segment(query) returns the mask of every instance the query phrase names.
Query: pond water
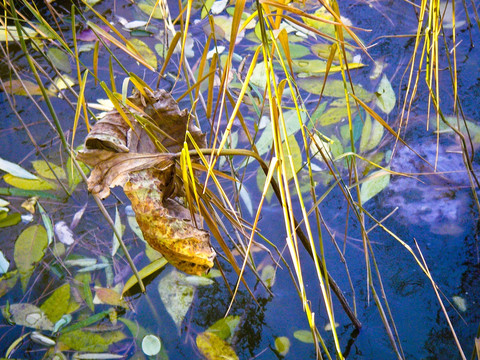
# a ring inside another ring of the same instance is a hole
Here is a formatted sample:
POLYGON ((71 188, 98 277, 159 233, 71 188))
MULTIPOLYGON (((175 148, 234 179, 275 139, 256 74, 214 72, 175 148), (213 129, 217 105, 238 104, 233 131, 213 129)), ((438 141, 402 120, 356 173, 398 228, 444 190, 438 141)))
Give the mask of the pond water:
MULTIPOLYGON (((410 177, 391 175, 388 186, 363 205, 377 220, 392 214, 382 222, 403 244, 378 226, 368 233, 405 359, 455 359, 461 357, 431 283, 406 247, 410 246, 418 257, 417 244, 436 283, 466 358, 470 357, 480 322, 480 260, 478 238, 478 211, 460 151, 459 139, 452 133, 441 132, 437 172, 385 132, 380 143, 368 154, 382 154, 378 161, 395 172, 414 174, 410 177)), ((24 290, 20 281, 10 287, 6 277, 1 279, 0 300, 5 318, 0 322, 0 355, 9 352, 11 358, 39 359, 61 353, 70 358, 74 351, 32 342, 29 337, 31 328, 9 323, 4 311, 14 304, 28 303, 40 306, 63 284, 72 283, 71 297, 80 303, 80 309, 72 312, 72 325, 107 310, 111 315, 85 325, 93 335, 116 331, 124 336, 102 351, 137 359, 150 357, 142 352, 142 338, 149 333, 161 338, 162 351, 153 357, 161 359, 193 359, 202 357, 196 345, 199 334, 224 317, 231 299, 230 290, 216 270, 211 272, 207 282, 193 285, 186 280, 169 265, 147 278, 145 295, 135 287, 126 298, 129 305, 112 307, 98 300, 100 287, 120 290, 132 273, 121 251, 112 257, 112 231, 81 182, 69 198, 59 191, 42 191, 39 201, 53 222, 71 224, 75 216, 86 204, 86 211, 73 229, 73 245, 59 245, 58 236, 34 271, 24 290), (183 302, 187 297, 192 303, 187 312, 176 321, 169 311, 170 304, 183 302), (66 262, 87 258, 106 267, 78 273, 84 266, 67 266, 66 262), (79 292, 81 282, 97 294, 96 304, 85 304, 85 295, 79 292), (25 339, 11 347, 14 342, 25 334, 25 339)), ((333 301, 341 349, 347 359, 397 359, 368 286, 361 227, 338 186, 318 205, 325 223, 322 228, 328 269, 351 305, 355 299, 356 314, 363 326, 357 331, 337 301, 333 301), (349 279, 336 247, 342 249, 348 268, 349 279)), ((313 344, 298 339, 298 331, 310 329, 287 265, 280 263, 270 294, 248 270, 245 278, 256 300, 241 286, 229 314, 238 324, 227 341, 240 359, 316 359, 313 344), (290 344, 289 352, 283 357, 274 345, 278 337, 288 337, 290 344)), ((397 95, 395 107, 383 119, 396 130, 399 124, 417 23, 416 9, 407 1, 374 1, 358 0, 339 3, 342 15, 356 27, 369 30, 357 32, 373 59, 384 64, 382 71, 397 95)), ((55 164, 66 164, 68 160, 54 126, 45 120, 31 100, 23 96, 8 97, 0 90, 0 157, 32 170, 31 161, 45 158, 55 164), (23 119, 34 138, 37 148, 33 145, 17 116, 23 119)), ((480 133, 476 128, 480 114, 480 48, 471 46, 471 41, 480 38, 471 3, 466 6, 473 23, 470 28, 466 22, 467 14, 461 2, 457 2, 457 59, 458 95, 476 147, 480 133)), ((407 127, 402 134, 407 144, 431 164, 435 163, 437 155, 437 138, 434 131, 426 126, 429 121, 427 90, 424 80, 420 80, 407 127)), ((144 268, 155 255, 145 253, 145 245, 134 230, 131 205, 118 187, 104 203, 111 217, 115 219, 116 209, 125 228, 123 237, 138 269, 144 268)), ((31 220, 22 205, 28 195, 5 193, 10 186, 3 181, 0 185, 0 198, 9 200, 11 211, 25 215, 18 225, 1 228, 0 249, 14 270, 15 240, 29 225, 44 224, 37 210, 31 220)), ((300 255, 308 296, 317 326, 333 355, 334 343, 326 326, 329 322, 313 263, 305 250, 300 255)), ((149 20, 138 4, 120 0, 110 2, 104 0, 94 7, 128 39, 144 33, 130 33, 123 28, 122 21, 149 20)), ((264 236, 277 246, 292 267, 285 244, 282 206, 273 198, 265 207, 258 226, 264 236)), ((243 182, 247 195, 241 196, 242 214, 247 221, 254 222, 248 207, 256 209, 261 193, 257 184, 257 165, 249 164, 243 182)), ((374 65, 364 53, 354 49, 351 56, 368 65, 352 71, 353 81, 369 92, 375 92, 382 76, 372 78, 374 65)), ((62 127, 70 142, 76 101, 65 91, 72 104, 59 97, 50 97, 62 127)), ((206 41, 205 19, 191 24, 193 57, 187 57, 195 72, 206 41)), ((125 66, 154 88, 158 78, 110 43, 114 53, 125 66)), ((250 62, 255 36, 252 28, 236 46, 235 68, 245 58, 250 62)), ((449 72, 441 71, 441 95, 443 112, 449 116, 454 112, 449 72)), ((138 37, 154 51, 161 67, 164 63, 158 53, 163 22, 152 18, 152 35, 138 37)), ((23 79, 35 80, 18 46, 11 44, 10 56, 23 79)), ((62 31, 71 34, 70 1, 55 1, 54 8, 63 15, 62 31)), ((109 54, 101 44, 99 52, 99 79, 109 84, 109 54)), ((332 183, 324 163, 316 160, 318 191, 323 193, 332 183)), ((85 92, 88 103, 107 97, 103 89, 89 77, 85 92)), ((170 90, 174 84, 178 55, 174 55, 160 86, 170 90)), ((270 254, 258 247, 253 256, 260 272, 273 264, 270 254)), ((342 142, 343 120, 323 126, 320 131, 342 142)), ((90 10, 77 18, 77 33, 86 36, 86 20, 101 24, 95 14, 90 10)), ((242 109, 252 131, 263 123, 252 107, 242 109)), ((236 275, 224 258, 218 257, 230 285, 234 287, 236 275)), ((11 74, 8 61, 1 53, 0 77, 5 83, 11 74)), ((210 125, 201 106, 196 107, 202 131, 209 133, 210 125)), ((82 65, 93 68, 93 49, 80 53, 82 65)), ((319 98, 302 88, 301 92, 312 112, 319 98)), ((113 65, 117 90, 121 92, 125 72, 113 65)), ((81 145, 87 133, 85 125, 81 123, 75 135, 75 146, 81 145)), ((173 89, 173 98, 179 97, 188 87, 182 77, 173 89)), ((362 132, 363 120, 356 114, 354 131, 358 145, 362 132)), ((238 124, 232 128, 238 139, 237 148, 246 143, 238 124)), ((177 2, 169 1, 172 20, 178 15, 177 2)), ((299 43, 309 47, 318 40, 308 36, 299 43)), ((180 103, 180 108, 192 108, 187 95, 180 103)), ((313 13, 319 6, 307 0, 307 11, 313 13)), ((48 21, 54 21, 47 7, 40 11, 48 21)), ((36 96, 40 109, 48 113, 47 105, 36 96)), ((379 280, 375 272, 373 280, 381 298, 379 280)), ((376 224, 367 217, 364 225, 369 229, 376 224)), ((339 170, 348 184, 348 169, 339 170)), ((230 195, 235 192, 231 184, 224 183, 230 195)), ((452 38, 447 29, 446 40, 450 47, 452 38)), ((295 201, 296 214, 300 215, 300 203, 295 201)), ((474 170, 479 165, 476 154, 473 158, 474 170)), ((78 351, 88 353, 91 349, 79 346, 78 351)), ((213 240, 213 246, 219 254, 221 247, 213 240)), ((258 238, 273 254, 278 259, 276 252, 258 238)), ((228 41, 220 39, 218 45, 228 46, 228 41)), ((201 14, 198 10, 191 16, 198 20, 201 14)), ((331 79, 340 80, 339 74, 331 74, 331 79)), ((43 331, 54 340, 59 336, 43 331)), ((310 201, 305 204, 308 210, 314 204, 310 201)), ((39 55, 33 55, 41 63, 45 63, 39 55)), ((220 12, 228 20, 227 10, 220 12)), ((225 161, 219 168, 226 171, 225 161)), ((303 59, 314 59, 312 53, 303 59)), ((440 58, 446 69, 446 58, 440 58)), ((78 41, 84 46, 92 42, 78 41)), ((240 160, 233 161, 240 168, 240 160)))

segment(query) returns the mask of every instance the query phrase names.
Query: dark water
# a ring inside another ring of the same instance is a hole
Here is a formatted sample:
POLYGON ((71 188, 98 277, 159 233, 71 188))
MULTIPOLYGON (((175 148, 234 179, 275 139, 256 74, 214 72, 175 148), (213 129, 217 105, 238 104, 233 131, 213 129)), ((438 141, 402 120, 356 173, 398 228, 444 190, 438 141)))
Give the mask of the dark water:
MULTIPOLYGON (((473 350, 474 338, 480 322, 479 300, 480 271, 477 232, 478 214, 458 150, 458 142, 453 135, 444 135, 438 170, 453 172, 443 176, 436 175, 420 176, 416 179, 393 176, 388 187, 364 206, 379 220, 398 207, 394 215, 382 223, 416 252, 416 241, 442 294, 442 298, 461 344, 468 358, 473 350), (449 304, 455 295, 465 300, 466 312, 449 304)), ((377 227, 369 235, 405 357, 411 359, 460 359, 450 331, 430 282, 405 246, 377 227)), ((361 230, 341 192, 335 189, 320 206, 325 222, 341 249, 345 246, 345 256, 355 293, 351 289, 345 270, 325 228, 322 229, 328 268, 349 301, 355 294, 357 315, 364 326, 358 334, 338 303, 334 301, 335 313, 342 350, 349 359, 396 359, 368 287, 361 230), (349 220, 348 235, 345 240, 345 218, 349 220)), ((295 331, 309 327, 289 274, 284 265, 277 273, 272 296, 247 273, 246 278, 257 299, 257 305, 242 286, 230 314, 240 316, 240 325, 231 342, 240 359, 274 359, 281 358, 274 350, 275 337, 287 336, 292 344, 287 359, 315 359, 313 346, 299 341, 292 336, 295 331)), ((195 345, 195 337, 224 315, 230 300, 229 292, 222 279, 218 277, 213 285, 198 288, 191 308, 179 331, 166 311, 157 291, 159 280, 172 270, 169 266, 148 284, 146 296, 138 294, 130 297, 134 310, 122 315, 137 322, 149 332, 159 336, 170 359, 191 359, 200 357, 195 345)), ((383 35, 413 35, 416 29, 415 11, 409 3, 398 1, 360 1, 341 3, 342 14, 356 26, 373 31, 359 33, 366 44, 372 45, 368 53, 375 59, 382 59, 386 65, 384 72, 390 80, 395 91, 405 91, 407 65, 415 42, 412 38, 383 35)), ((75 213, 88 201, 86 214, 74 232, 78 242, 68 251, 90 257, 109 256, 112 233, 87 194, 83 184, 70 199, 46 200, 42 203, 55 222, 63 220, 69 223, 75 213)), ((470 39, 479 39, 479 27, 463 25, 457 32, 457 43, 459 96, 466 118, 477 124, 480 113, 478 99, 480 85, 479 48, 470 46, 470 39)), ((29 167, 29 162, 39 157, 4 96, 0 91, 0 157, 29 167)), ((34 285, 23 294, 19 285, 12 291, 0 298, 0 304, 24 302, 40 303, 71 274, 51 270, 57 262, 49 252, 45 261, 32 278, 34 285)), ((425 129, 427 118, 426 85, 420 80, 419 95, 413 104, 410 123, 405 133, 407 143, 432 163, 436 160, 436 135, 425 129)), ((54 130, 26 97, 15 97, 15 108, 26 121, 43 153, 58 164, 65 155, 54 130)), ((308 295, 317 325, 333 352, 333 342, 324 327, 328 322, 313 264, 306 252, 301 254, 308 295)), ((281 207, 273 200, 266 208, 259 226, 265 236, 283 250, 285 234, 281 207)), ((119 27, 117 15, 130 21, 145 18, 135 5, 121 1, 100 4, 95 8, 119 27)), ((433 171, 401 145, 391 163, 391 170, 412 173, 424 173, 433 171)), ((0 355, 26 330, 3 321, 0 325, 0 355)), ((0 249, 12 260, 14 240, 26 225, 1 229, 0 249)), ((70 129, 74 112, 62 99, 52 100, 64 130, 70 129)), ((443 111, 449 115, 453 110, 449 75, 445 70, 441 74, 443 111)), ((30 343, 21 346, 12 356, 35 359, 43 357, 44 347, 30 343)), ((115 191, 117 198, 110 197, 105 204, 113 217, 117 205, 126 225, 125 207, 129 204, 121 191, 115 191)), ((260 195, 255 180, 256 166, 249 166, 244 184, 255 205, 260 195)), ((130 357, 135 355, 134 341, 130 338, 110 347, 110 351, 130 357)), ((373 92, 376 85, 369 77, 372 66, 353 72, 354 79, 373 92)), ((124 238, 134 256, 143 252, 144 246, 127 226, 124 238)), ((131 61, 127 66, 154 88, 157 79, 131 61)), ((85 93, 91 103, 106 96, 101 88, 90 82, 85 93)), ((192 25, 195 51, 198 55, 205 38, 200 25, 192 25)), ((100 77, 108 83, 108 53, 100 51, 100 77)), ((128 266, 122 257, 116 256, 110 260, 116 275, 128 266)), ((96 271, 92 277, 92 284, 105 286, 108 279, 103 271, 96 271)), ((393 126, 398 125, 400 113, 398 107, 384 119, 393 126)), ((262 252, 253 255, 258 263, 268 263, 270 257, 262 252)), ((117 89, 121 89, 124 73, 115 67, 117 89)), ((85 65, 92 66, 92 51, 80 56, 85 65)), ((7 62, 0 60, 0 76, 8 77, 7 62)), ((186 90, 186 85, 180 81, 173 94, 178 96, 186 90)), ((23 75, 29 76, 24 59, 17 54, 23 75)), ((137 258, 139 269, 148 264, 148 259, 142 255, 137 258)), ((459 2, 457 20, 465 20, 465 13, 459 2)), ((12 206, 19 209, 23 198, 11 198, 12 206)), ((76 136, 79 145, 86 132, 82 126, 76 136)), ((151 38, 140 38, 152 47, 158 40, 151 38)), ((393 149, 393 141, 385 141, 384 152, 393 149)), ((118 49, 113 52, 125 62, 125 55, 118 49)), ((244 49, 250 44, 245 39, 237 48, 244 49)), ((233 285, 236 276, 230 271, 227 275, 233 285)), ((68 2, 56 3, 61 8, 69 9, 68 2)), ((379 291, 379 279, 374 275, 375 288, 379 291)), ((188 100, 184 100, 180 107, 190 107, 188 100)), ((366 219, 367 230, 375 223, 366 219)), ((64 23, 62 30, 69 31, 69 23, 64 23)), ((93 13, 85 13, 87 19, 94 19, 93 13)), ((176 71, 174 63, 166 70, 176 71)), ((46 112, 46 105, 40 101, 40 107, 46 112)), ((172 87, 167 80, 161 86, 172 87)), ((230 267, 220 260, 227 272, 230 267)), ((206 132, 210 125, 202 123, 206 132)), ((36 214, 34 221, 42 222, 36 214)), ((368 61, 363 53, 362 60, 368 61)))

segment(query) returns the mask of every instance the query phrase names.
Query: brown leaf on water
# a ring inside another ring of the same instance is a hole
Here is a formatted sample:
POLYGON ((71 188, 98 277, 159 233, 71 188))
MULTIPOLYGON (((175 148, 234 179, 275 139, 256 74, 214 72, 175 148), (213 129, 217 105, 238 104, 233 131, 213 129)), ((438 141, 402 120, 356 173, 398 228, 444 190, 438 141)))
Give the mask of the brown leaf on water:
MULTIPOLYGON (((156 250, 162 253, 169 262, 180 270, 196 275, 203 274, 211 268, 216 254, 210 244, 209 233, 199 228, 201 221, 200 217, 193 219, 190 211, 171 198, 183 193, 183 186, 177 172, 174 153, 181 151, 186 138, 186 131, 189 131, 198 146, 206 147, 205 135, 193 124, 193 120, 186 109, 180 110, 177 103, 170 94, 163 90, 152 93, 145 88, 145 96, 137 92, 129 100, 130 107, 124 109, 130 123, 131 128, 117 111, 108 112, 92 129, 85 142, 85 149, 79 153, 78 159, 94 168, 88 180, 88 190, 104 199, 110 194, 110 186, 123 186, 135 212, 137 221, 146 241, 156 250), (167 153, 161 153, 159 149, 165 149, 167 153)), ((192 144, 188 142, 189 148, 193 148, 192 144)))

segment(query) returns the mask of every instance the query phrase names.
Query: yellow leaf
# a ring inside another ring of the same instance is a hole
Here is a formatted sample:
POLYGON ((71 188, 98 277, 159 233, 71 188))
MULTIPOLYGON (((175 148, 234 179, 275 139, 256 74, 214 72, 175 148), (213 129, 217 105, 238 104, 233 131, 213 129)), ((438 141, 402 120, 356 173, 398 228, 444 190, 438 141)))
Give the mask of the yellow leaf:
POLYGON ((47 181, 42 179, 37 179, 33 180, 25 179, 14 176, 10 174, 6 174, 3 178, 6 183, 20 189, 27 190, 53 190, 57 188, 56 184, 47 181))
POLYGON ((204 332, 197 335, 196 339, 196 343, 198 348, 204 357, 209 360, 238 360, 238 356, 229 344, 213 333, 208 332, 204 332))
POLYGON ((48 164, 46 161, 42 160, 37 160, 32 162, 32 164, 35 170, 38 174, 44 178, 49 179, 56 180, 55 174, 59 179, 66 179, 66 174, 64 170, 60 167, 52 163, 48 164))

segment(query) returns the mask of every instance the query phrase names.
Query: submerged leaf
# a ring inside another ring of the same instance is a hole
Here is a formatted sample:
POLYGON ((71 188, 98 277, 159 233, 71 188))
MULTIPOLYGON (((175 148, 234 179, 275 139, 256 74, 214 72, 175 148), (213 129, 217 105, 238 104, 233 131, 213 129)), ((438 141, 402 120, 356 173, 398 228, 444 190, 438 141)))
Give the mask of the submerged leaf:
POLYGON ((96 293, 94 300, 93 298, 93 303, 96 304, 106 304, 110 305, 123 307, 128 309, 129 308, 128 304, 125 300, 121 298, 121 295, 112 289, 106 288, 97 288, 95 289, 96 293))
POLYGON ((8 307, 2 307, 2 312, 3 316, 11 322, 17 325, 29 327, 41 330, 45 330, 49 331, 53 330, 53 324, 48 318, 42 310, 35 306, 31 304, 25 303, 20 303, 18 304, 12 304, 8 307))
POLYGON ((67 311, 70 299, 70 284, 67 283, 56 289, 53 293, 40 307, 40 308, 50 320, 52 323, 56 323, 67 311))
MULTIPOLYGON (((0 228, 16 225, 17 224, 22 220, 21 215, 20 213, 15 213, 11 214, 6 214, 4 217, 0 216, 0 228)), ((4 212, 1 213, 5 214, 4 212)))
POLYGON ((64 333, 58 338, 58 342, 61 343, 71 349, 84 352, 106 352, 110 344, 123 340, 126 336, 120 331, 107 332, 99 334, 80 330, 76 330, 70 332, 64 333))
POLYGON ((238 360, 238 356, 228 343, 223 340, 215 334, 210 332, 204 332, 197 335, 196 339, 196 343, 198 348, 204 357, 209 360, 223 360, 227 359, 232 360, 238 360))
POLYGON ((68 56, 65 52, 58 48, 50 48, 47 53, 48 58, 50 59, 54 67, 58 68, 58 70, 68 73, 72 71, 68 56))
POLYGON ((282 336, 283 337, 279 337, 275 338, 275 348, 278 353, 282 356, 284 356, 289 352, 290 346, 290 341, 288 337, 282 336))
POLYGON ((158 289, 162 301, 167 311, 178 328, 179 329, 182 322, 192 303, 194 294, 195 287, 185 282, 185 275, 175 270, 173 270, 159 280, 158 289))
POLYGON ((15 262, 20 273, 23 291, 25 291, 27 285, 34 268, 34 264, 38 262, 43 258, 45 250, 48 245, 48 239, 46 231, 44 227, 40 225, 34 225, 24 230, 19 236, 15 244, 14 255, 15 262))
MULTIPOLYGON (((28 94, 32 95, 43 95, 42 91, 39 85, 30 81, 26 80, 9 80, 3 82, 3 86, 0 84, 0 89, 13 95, 28 96, 28 94)), ((55 92, 47 91, 47 95, 51 96, 55 96, 55 92)))
POLYGON ((46 161, 42 160, 37 160, 32 162, 32 164, 35 170, 38 174, 44 178, 54 180, 58 179, 57 178, 61 179, 66 179, 66 174, 62 167, 56 165, 52 163, 47 163, 46 161))
POLYGON ((377 89, 376 94, 377 98, 376 103, 377 105, 384 113, 389 114, 393 109, 395 107, 396 99, 395 93, 390 82, 384 73, 377 89))
POLYGON ((377 121, 372 121, 372 120, 369 114, 367 114, 365 119, 364 128, 363 126, 360 142, 360 152, 364 152, 372 150, 379 144, 381 140, 384 133, 384 127, 377 121))
POLYGON ((157 59, 155 54, 149 47, 146 43, 136 38, 132 38, 134 39, 129 40, 127 44, 127 48, 132 48, 140 53, 140 55, 144 58, 147 63, 148 64, 155 69, 157 69, 157 59))
POLYGON ((383 170, 378 170, 380 171, 375 172, 370 175, 368 180, 362 184, 360 191, 360 197, 363 204, 375 196, 388 186, 390 182, 390 173, 383 170))
POLYGON ((138 7, 147 15, 157 19, 163 19, 163 15, 160 2, 156 0, 140 0, 142 1, 138 2, 138 7))
MULTIPOLYGON (((143 280, 145 278, 160 270, 162 268, 168 263, 166 259, 163 256, 162 258, 155 260, 145 267, 139 271, 140 278, 143 280)), ((139 282, 135 275, 132 275, 128 281, 126 283, 122 291, 122 295, 124 294, 139 282)))
POLYGON ((312 333, 308 330, 298 330, 294 332, 294 337, 298 340, 305 343, 315 343, 312 333))
POLYGON ((1 297, 8 293, 16 284, 18 280, 19 275, 17 270, 16 270, 3 274, 0 278, 0 297, 1 297))
POLYGON ((240 316, 230 315, 226 317, 219 320, 209 327, 206 331, 212 333, 216 335, 220 338, 224 340, 228 339, 233 335, 235 330, 240 322, 240 316))

